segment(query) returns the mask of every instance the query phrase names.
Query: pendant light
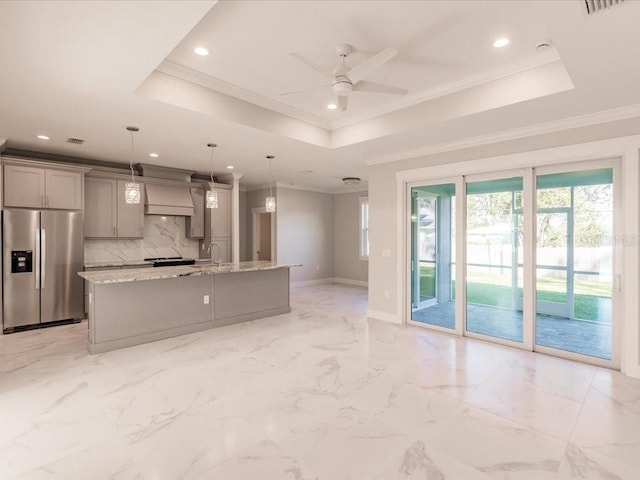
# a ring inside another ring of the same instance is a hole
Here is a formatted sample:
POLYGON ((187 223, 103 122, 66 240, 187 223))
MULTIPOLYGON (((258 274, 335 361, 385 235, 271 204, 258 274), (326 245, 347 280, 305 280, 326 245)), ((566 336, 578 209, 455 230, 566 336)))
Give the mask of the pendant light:
POLYGON ((139 131, 139 128, 134 126, 128 126, 125 128, 129 131, 131 139, 131 152, 130 159, 131 181, 125 184, 125 204, 140 204, 141 200, 141 193, 140 184, 135 181, 133 165, 134 151, 134 144, 133 133, 139 131))
POLYGON ((273 195, 272 190, 272 160, 275 158, 271 154, 266 157, 269 161, 269 195, 266 199, 265 204, 266 212, 276 212, 276 199, 273 195))
POLYGON ((213 154, 214 150, 218 145, 214 143, 208 143, 207 145, 211 150, 210 165, 211 163, 211 176, 210 189, 206 193, 206 208, 212 209, 213 208, 218 208, 218 198, 217 193, 214 189, 213 164, 213 154))

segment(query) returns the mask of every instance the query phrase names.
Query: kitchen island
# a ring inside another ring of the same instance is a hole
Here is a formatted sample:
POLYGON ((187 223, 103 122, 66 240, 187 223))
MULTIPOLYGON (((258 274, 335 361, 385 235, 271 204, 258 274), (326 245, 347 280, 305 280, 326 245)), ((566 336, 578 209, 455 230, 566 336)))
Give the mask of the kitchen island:
POLYGON ((290 312, 289 289, 289 269, 300 264, 281 264, 263 261, 220 265, 202 264, 183 266, 85 272, 77 273, 89 283, 89 339, 88 348, 91 353, 97 353, 231 324, 290 312))

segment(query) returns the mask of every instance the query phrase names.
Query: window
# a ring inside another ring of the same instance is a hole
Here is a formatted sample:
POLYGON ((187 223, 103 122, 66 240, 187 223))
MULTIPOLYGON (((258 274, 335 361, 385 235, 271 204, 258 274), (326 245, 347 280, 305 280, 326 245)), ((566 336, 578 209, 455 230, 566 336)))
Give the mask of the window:
POLYGON ((369 206, 368 197, 359 197, 360 215, 360 259, 364 260, 368 259, 369 253, 369 206))

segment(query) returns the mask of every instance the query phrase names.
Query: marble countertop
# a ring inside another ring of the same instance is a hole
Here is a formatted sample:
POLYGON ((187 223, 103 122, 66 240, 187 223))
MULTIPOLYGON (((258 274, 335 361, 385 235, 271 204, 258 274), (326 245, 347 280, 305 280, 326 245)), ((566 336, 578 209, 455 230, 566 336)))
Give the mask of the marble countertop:
POLYGON ((202 262, 193 265, 151 268, 137 268, 100 271, 91 272, 89 271, 79 272, 78 275, 90 282, 95 284, 118 283, 159 279, 172 278, 187 276, 195 276, 268 270, 301 266, 303 264, 284 264, 267 261, 251 261, 227 264, 217 266, 202 262))

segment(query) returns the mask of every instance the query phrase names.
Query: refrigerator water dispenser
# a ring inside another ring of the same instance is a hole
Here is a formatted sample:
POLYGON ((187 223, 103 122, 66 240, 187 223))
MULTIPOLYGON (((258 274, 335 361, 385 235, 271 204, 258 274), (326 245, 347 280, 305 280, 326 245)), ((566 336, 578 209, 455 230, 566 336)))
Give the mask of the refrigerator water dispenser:
POLYGON ((11 252, 11 273, 28 273, 33 271, 32 264, 32 250, 21 251, 13 250, 11 252))

